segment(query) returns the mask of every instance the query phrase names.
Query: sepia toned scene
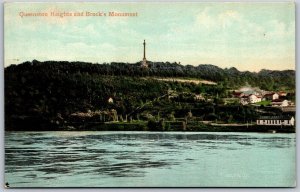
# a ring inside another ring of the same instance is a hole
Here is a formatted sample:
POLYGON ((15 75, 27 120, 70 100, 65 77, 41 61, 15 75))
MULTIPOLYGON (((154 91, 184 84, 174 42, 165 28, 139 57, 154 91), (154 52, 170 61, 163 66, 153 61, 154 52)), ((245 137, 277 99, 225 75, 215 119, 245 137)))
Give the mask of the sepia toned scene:
POLYGON ((36 187, 296 187, 296 151, 295 48, 295 3, 10 3, 4 5, 4 53, 5 103, 5 188, 36 187))

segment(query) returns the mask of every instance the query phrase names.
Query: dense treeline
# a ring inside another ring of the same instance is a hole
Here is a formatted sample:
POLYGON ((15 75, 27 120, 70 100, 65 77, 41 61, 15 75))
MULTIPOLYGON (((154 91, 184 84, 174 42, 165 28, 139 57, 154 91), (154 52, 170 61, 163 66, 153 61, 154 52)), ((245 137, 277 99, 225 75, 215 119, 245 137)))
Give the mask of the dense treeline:
POLYGON ((189 65, 184 66, 177 63, 148 62, 149 68, 147 69, 140 67, 140 63, 128 64, 130 63, 116 63, 116 62, 100 64, 96 64, 81 62, 51 61, 41 62, 34 60, 35 61, 22 63, 21 65, 12 65, 5 70, 8 71, 12 71, 16 70, 20 72, 34 69, 46 74, 57 73, 73 74, 76 73, 87 73, 90 75, 104 75, 127 76, 143 77, 146 76, 173 77, 188 77, 209 80, 219 82, 225 86, 228 87, 234 88, 242 86, 246 84, 266 90, 273 90, 286 89, 293 90, 295 86, 295 70, 273 71, 264 69, 257 73, 248 71, 242 72, 234 68, 227 68, 223 69, 216 66, 207 64, 195 66, 189 65))
POLYGON ((295 71, 272 71, 264 70, 258 73, 241 72, 233 68, 224 70, 213 65, 185 66, 174 63, 155 63, 149 62, 149 68, 141 68, 139 63, 133 64, 118 63, 104 64, 95 64, 79 62, 59 62, 55 61, 39 62, 35 60, 5 68, 5 121, 7 129, 23 126, 28 127, 37 125, 55 130, 71 121, 71 113, 91 111, 98 115, 100 120, 107 119, 112 120, 116 117, 102 117, 103 114, 112 115, 111 110, 116 110, 118 117, 158 121, 162 118, 171 121, 175 118, 186 118, 189 113, 203 120, 212 120, 228 122, 251 122, 259 115, 252 107, 234 106, 223 106, 218 97, 229 97, 229 89, 240 86, 246 83, 266 89, 284 89, 293 90, 295 86, 295 71), (159 81, 154 78, 140 78, 149 76, 162 77, 181 77, 203 79, 217 81, 218 85, 210 85, 159 81), (192 95, 200 93, 210 98, 212 102, 195 102, 192 95), (179 94, 177 98, 171 99, 167 97, 169 90, 176 90, 179 94), (113 102, 109 102, 109 98, 113 98, 113 102))

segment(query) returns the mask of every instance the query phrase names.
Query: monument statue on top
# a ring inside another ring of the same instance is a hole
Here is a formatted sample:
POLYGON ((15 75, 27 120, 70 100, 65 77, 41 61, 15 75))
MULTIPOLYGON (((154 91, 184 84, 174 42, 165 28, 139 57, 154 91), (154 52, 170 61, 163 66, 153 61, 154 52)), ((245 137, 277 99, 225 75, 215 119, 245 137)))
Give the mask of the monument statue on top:
POLYGON ((140 66, 147 68, 148 68, 148 66, 146 58, 146 44, 145 39, 143 43, 144 49, 143 56, 142 65, 140 66))

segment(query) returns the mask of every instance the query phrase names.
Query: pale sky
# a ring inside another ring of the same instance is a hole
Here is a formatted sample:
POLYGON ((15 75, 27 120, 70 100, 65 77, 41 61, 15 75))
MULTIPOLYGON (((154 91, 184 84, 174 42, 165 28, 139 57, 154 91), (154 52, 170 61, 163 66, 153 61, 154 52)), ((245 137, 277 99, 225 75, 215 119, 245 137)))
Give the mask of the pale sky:
POLYGON ((41 61, 53 60, 76 61, 82 61, 95 63, 112 62, 125 62, 134 63, 142 60, 143 54, 142 43, 145 38, 147 43, 147 61, 180 62, 184 65, 212 64, 223 68, 235 67, 240 70, 258 71, 263 68, 272 70, 295 69, 295 10, 294 3, 6 3, 4 13, 4 54, 5 66, 35 59, 41 61), (36 13, 65 12, 108 12, 112 11, 121 12, 138 12, 138 17, 49 17, 20 17, 20 11, 25 13, 32 12, 36 13))

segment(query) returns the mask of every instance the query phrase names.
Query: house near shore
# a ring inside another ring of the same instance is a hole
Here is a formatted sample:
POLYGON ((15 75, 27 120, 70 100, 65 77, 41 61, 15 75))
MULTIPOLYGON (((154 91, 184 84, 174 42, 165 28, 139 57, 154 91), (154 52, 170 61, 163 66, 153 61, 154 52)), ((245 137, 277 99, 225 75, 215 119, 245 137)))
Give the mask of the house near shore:
POLYGON ((259 102, 263 101, 262 100, 261 96, 256 95, 252 94, 251 94, 247 96, 245 95, 241 97, 240 98, 240 103, 243 105, 251 104, 259 102))
POLYGON ((295 121, 294 117, 290 116, 262 116, 258 118, 256 122, 258 126, 259 125, 276 126, 293 126, 295 125, 295 121))
POLYGON ((264 95, 264 99, 268 100, 272 100, 270 101, 274 100, 279 99, 279 94, 275 93, 269 93, 264 95))
POLYGON ((252 94, 248 96, 249 103, 255 103, 263 101, 262 100, 261 96, 256 95, 252 94))
POLYGON ((272 103, 272 106, 276 107, 277 106, 284 107, 289 106, 289 104, 288 100, 282 99, 274 99, 276 100, 272 100, 271 105, 272 103))

